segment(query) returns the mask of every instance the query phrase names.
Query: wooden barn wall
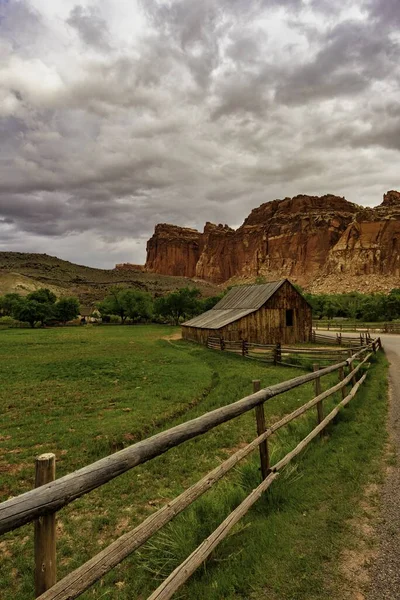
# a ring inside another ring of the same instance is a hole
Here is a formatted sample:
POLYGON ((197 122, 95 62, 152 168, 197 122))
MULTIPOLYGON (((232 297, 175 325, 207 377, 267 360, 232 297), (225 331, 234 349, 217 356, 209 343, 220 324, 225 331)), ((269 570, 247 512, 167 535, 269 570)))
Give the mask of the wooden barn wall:
POLYGON ((292 344, 311 340, 312 322, 312 313, 311 308, 298 292, 286 281, 279 290, 258 310, 218 330, 203 329, 192 327, 182 327, 182 336, 186 339, 192 340, 205 345, 209 336, 218 337, 234 341, 244 339, 249 342, 265 344, 274 344, 279 342, 283 344, 292 344), (293 310, 293 326, 286 327, 286 313, 289 309, 293 310))

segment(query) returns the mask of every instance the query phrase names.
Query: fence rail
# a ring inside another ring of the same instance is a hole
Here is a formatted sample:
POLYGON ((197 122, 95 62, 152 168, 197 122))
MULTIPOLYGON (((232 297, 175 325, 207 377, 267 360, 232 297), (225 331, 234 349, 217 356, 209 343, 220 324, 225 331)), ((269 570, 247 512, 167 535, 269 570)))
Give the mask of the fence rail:
POLYGON ((280 343, 267 345, 252 343, 245 340, 235 341, 226 340, 222 337, 208 337, 207 342, 207 347, 211 349, 232 352, 246 358, 277 365, 278 364, 286 366, 302 367, 305 361, 309 362, 315 360, 326 363, 333 363, 345 359, 358 348, 365 346, 371 343, 371 338, 366 332, 354 337, 342 336, 340 332, 335 335, 321 335, 312 330, 312 342, 318 344, 329 347, 324 348, 291 346, 282 346, 280 343))
MULTIPOLYGON (((43 576, 40 581, 40 570, 45 576, 52 567, 55 574, 55 555, 50 552, 34 553, 39 579, 36 583, 37 597, 41 600, 71 600, 79 596, 104 575, 140 546, 162 527, 209 489, 238 463, 256 449, 260 448, 262 482, 180 566, 161 584, 148 600, 165 600, 171 597, 205 559, 229 531, 279 475, 280 470, 304 449, 332 420, 339 410, 352 399, 365 379, 367 373, 361 374, 361 370, 381 344, 379 338, 342 362, 322 368, 317 368, 312 372, 260 390, 258 382, 253 382, 253 393, 238 401, 171 428, 61 478, 50 482, 0 504, 0 534, 10 531, 30 522, 40 523, 74 500, 125 472, 175 447, 255 408, 256 412, 257 437, 173 500, 148 517, 145 521, 118 539, 80 567, 56 583, 43 576), (313 406, 317 407, 317 427, 289 453, 272 467, 269 463, 268 440, 274 432, 310 410, 313 406), (271 398, 312 381, 315 385, 316 395, 308 402, 269 427, 266 427, 263 409, 264 403, 271 398), (322 407, 323 400, 342 390, 342 401, 324 418, 322 407), (333 372, 339 372, 339 383, 324 391, 321 390, 321 378, 333 372), (357 382, 357 374, 362 375, 357 382), (349 371, 345 377, 344 369, 349 371)), ((43 531, 35 527, 35 548, 43 548, 43 531)), ((46 528, 45 536, 55 536, 55 525, 46 528)))
POLYGON ((353 323, 334 320, 313 320, 313 328, 321 330, 334 330, 353 332, 359 331, 373 333, 400 333, 400 322, 360 322, 354 321, 353 323))

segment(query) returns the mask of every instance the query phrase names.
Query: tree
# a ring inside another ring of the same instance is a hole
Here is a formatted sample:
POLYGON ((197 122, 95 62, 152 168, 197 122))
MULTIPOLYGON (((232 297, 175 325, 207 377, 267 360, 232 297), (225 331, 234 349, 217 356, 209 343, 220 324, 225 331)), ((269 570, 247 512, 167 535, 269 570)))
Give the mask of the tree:
POLYGON ((57 302, 54 307, 54 317, 58 320, 65 324, 65 323, 74 319, 79 316, 80 307, 78 299, 75 297, 64 297, 57 302))
POLYGON ((123 301, 125 306, 125 310, 128 317, 133 320, 150 319, 153 314, 153 300, 151 294, 137 290, 126 290, 123 297, 123 301))
POLYGON ((198 301, 199 310, 199 314, 206 311, 210 310, 222 299, 225 294, 221 293, 220 295, 210 297, 202 298, 204 299, 198 301))
POLYGON ((129 318, 134 320, 151 318, 153 311, 153 303, 151 295, 145 292, 123 288, 119 286, 115 286, 109 291, 111 292, 98 306, 98 310, 103 318, 110 315, 116 315, 121 318, 122 324, 129 318))
POLYGON ((115 315, 120 316, 122 323, 124 323, 127 317, 126 308, 124 301, 123 295, 127 288, 123 288, 120 286, 113 286, 110 290, 110 294, 101 302, 98 305, 98 309, 102 317, 104 316, 115 315))
POLYGON ((39 320, 43 327, 46 321, 54 318, 54 313, 55 303, 57 299, 56 295, 47 288, 41 288, 34 291, 27 295, 27 300, 35 302, 39 304, 41 308, 37 310, 37 314, 40 314, 41 316, 39 320))
POLYGON ((9 293, 2 296, 0 296, 0 313, 4 316, 13 316, 16 305, 21 301, 21 296, 16 293, 9 293))
POLYGON ((30 300, 26 297, 27 298, 21 298, 20 302, 15 306, 14 312, 13 316, 17 319, 24 322, 28 322, 32 328, 39 322, 43 323, 47 317, 47 305, 38 302, 34 300, 30 300))
POLYGON ((385 315, 388 320, 396 319, 400 317, 400 289, 392 289, 388 296, 386 298, 386 308, 385 315))
POLYGON ((44 304, 55 304, 57 299, 56 295, 47 288, 41 288, 28 294, 27 297, 28 300, 33 300, 39 303, 44 304))
POLYGON ((159 298, 156 301, 156 312, 164 317, 172 320, 174 324, 178 325, 182 317, 188 318, 199 312, 199 301, 200 291, 196 288, 192 288, 186 287, 159 298))
POLYGON ((336 304, 333 300, 329 299, 324 303, 324 313, 328 318, 329 320, 334 317, 337 313, 337 306, 336 304))

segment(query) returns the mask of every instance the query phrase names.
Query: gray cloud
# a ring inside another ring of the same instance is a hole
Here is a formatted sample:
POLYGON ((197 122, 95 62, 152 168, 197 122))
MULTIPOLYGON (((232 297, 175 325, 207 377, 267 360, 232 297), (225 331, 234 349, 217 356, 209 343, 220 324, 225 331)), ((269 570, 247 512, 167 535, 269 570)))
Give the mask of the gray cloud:
POLYGON ((55 0, 48 7, 40 0, 0 1, 0 247, 60 254, 66 258, 111 267, 114 261, 144 261, 145 242, 157 222, 169 222, 201 228, 207 219, 238 225, 256 205, 271 199, 303 193, 323 194, 329 191, 364 204, 378 204, 385 189, 399 187, 397 170, 399 146, 399 44, 393 26, 400 13, 395 2, 360 0, 346 7, 340 2, 314 2, 266 0, 175 0, 168 3, 152 0, 115 3, 110 0, 83 0, 74 6, 55 0))
POLYGON ((70 15, 66 22, 77 31, 78 35, 85 44, 95 47, 101 50, 107 50, 110 48, 109 41, 109 34, 107 24, 105 20, 101 15, 99 11, 95 6, 85 7, 76 4, 72 10, 71 9, 70 15))

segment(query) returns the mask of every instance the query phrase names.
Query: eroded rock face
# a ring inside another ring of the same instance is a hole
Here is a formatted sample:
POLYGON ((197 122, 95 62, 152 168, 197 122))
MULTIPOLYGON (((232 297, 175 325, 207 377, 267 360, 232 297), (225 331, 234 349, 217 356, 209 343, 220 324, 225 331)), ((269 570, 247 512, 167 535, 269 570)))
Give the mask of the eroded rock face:
POLYGON ((331 195, 321 197, 298 196, 264 204, 253 211, 237 231, 237 252, 241 258, 239 274, 247 276, 256 275, 264 276, 268 279, 287 277, 303 285, 307 285, 324 264, 329 250, 339 239, 341 235, 352 220, 357 210, 356 206, 342 198, 331 195))
POLYGON ((387 289, 400 286, 400 192, 390 190, 384 197, 382 204, 375 208, 365 208, 349 202, 345 198, 329 195, 320 197, 303 195, 265 203, 253 210, 241 226, 236 231, 225 225, 206 223, 203 233, 196 230, 163 224, 156 226, 154 236, 148 241, 146 270, 171 275, 195 276, 216 283, 223 283, 233 278, 237 280, 263 276, 268 280, 286 277, 312 291, 338 291, 352 289, 367 291, 381 290, 386 277, 387 289))
POLYGON ((400 276, 400 192, 391 191, 384 195, 383 203, 375 208, 365 208, 357 212, 355 220, 349 224, 339 241, 330 250, 323 272, 326 276, 331 277, 336 275, 351 278, 358 289, 362 290, 362 282, 371 291, 385 291, 397 286, 400 276))
POLYGON ((146 270, 157 273, 177 276, 194 277, 196 270, 196 266, 201 254, 202 246, 202 236, 198 230, 166 224, 157 224, 153 235, 147 243, 147 251, 146 270))

